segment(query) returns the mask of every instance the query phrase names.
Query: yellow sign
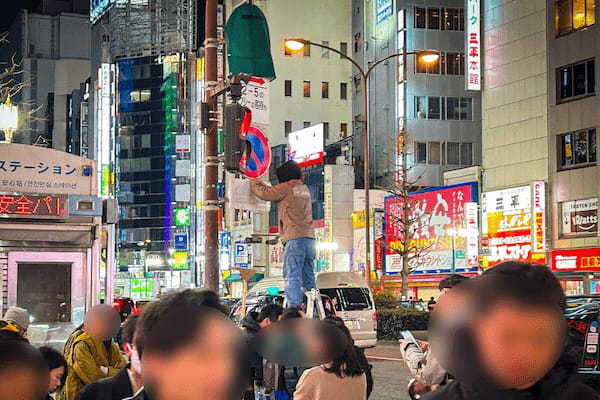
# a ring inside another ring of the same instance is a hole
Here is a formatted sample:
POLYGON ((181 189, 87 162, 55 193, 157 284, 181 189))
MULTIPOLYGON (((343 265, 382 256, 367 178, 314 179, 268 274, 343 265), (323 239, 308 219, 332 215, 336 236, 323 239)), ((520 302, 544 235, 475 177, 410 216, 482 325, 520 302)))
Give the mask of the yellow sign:
MULTIPOLYGON (((366 227, 366 223, 365 212, 363 211, 357 211, 352 214, 352 220, 353 228, 357 229, 364 228, 366 227)), ((371 212, 370 215, 370 227, 374 226, 373 212, 371 212)))

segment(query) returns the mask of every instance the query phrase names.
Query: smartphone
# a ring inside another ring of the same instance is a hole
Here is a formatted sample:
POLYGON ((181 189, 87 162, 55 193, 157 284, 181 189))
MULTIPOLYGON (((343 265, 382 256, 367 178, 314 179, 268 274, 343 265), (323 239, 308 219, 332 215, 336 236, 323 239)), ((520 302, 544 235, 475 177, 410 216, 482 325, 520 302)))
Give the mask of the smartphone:
POLYGON ((406 330, 405 331, 401 331, 401 334, 404 339, 410 342, 411 342, 417 346, 417 348, 421 349, 420 345, 419 344, 410 331, 406 330))

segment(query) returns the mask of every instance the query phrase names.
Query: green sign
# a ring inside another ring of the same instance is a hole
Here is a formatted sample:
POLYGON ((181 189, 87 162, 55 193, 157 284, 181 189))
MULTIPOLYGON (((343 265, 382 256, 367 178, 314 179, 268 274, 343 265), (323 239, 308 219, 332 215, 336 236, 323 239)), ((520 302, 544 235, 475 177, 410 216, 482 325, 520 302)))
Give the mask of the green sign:
POLYGON ((176 208, 174 212, 175 218, 175 225, 179 227, 184 226, 190 226, 191 222, 191 214, 189 209, 187 208, 176 208))

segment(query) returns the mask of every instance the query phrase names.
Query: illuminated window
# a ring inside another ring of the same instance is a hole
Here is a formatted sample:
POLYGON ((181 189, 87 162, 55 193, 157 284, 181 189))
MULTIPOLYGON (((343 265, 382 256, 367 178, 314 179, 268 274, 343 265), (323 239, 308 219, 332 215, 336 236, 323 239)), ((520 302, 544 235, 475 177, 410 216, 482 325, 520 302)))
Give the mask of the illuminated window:
POLYGON ((340 126, 340 130, 342 138, 344 138, 348 137, 348 124, 346 123, 341 123, 340 126))
POLYGON ((306 99, 307 98, 311 97, 311 82, 309 81, 304 81, 303 84, 303 95, 306 99))
POLYGON ((324 99, 328 99, 329 97, 329 82, 322 82, 321 85, 322 98, 324 99))
POLYGON ((595 24, 595 0, 558 0, 555 4, 555 22, 557 35, 563 35, 595 24))
POLYGON ((596 129, 587 129, 580 131, 574 132, 562 135, 558 137, 559 156, 559 170, 563 170, 573 168, 596 165, 597 157, 596 129))

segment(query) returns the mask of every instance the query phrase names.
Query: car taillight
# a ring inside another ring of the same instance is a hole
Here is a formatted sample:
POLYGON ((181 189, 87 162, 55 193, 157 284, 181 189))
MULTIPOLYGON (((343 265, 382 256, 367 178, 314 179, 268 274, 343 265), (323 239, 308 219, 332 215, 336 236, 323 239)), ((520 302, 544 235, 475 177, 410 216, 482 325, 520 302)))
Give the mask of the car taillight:
POLYGON ((378 325, 377 322, 377 316, 376 312, 373 312, 372 315, 373 329, 376 330, 377 330, 378 325))

